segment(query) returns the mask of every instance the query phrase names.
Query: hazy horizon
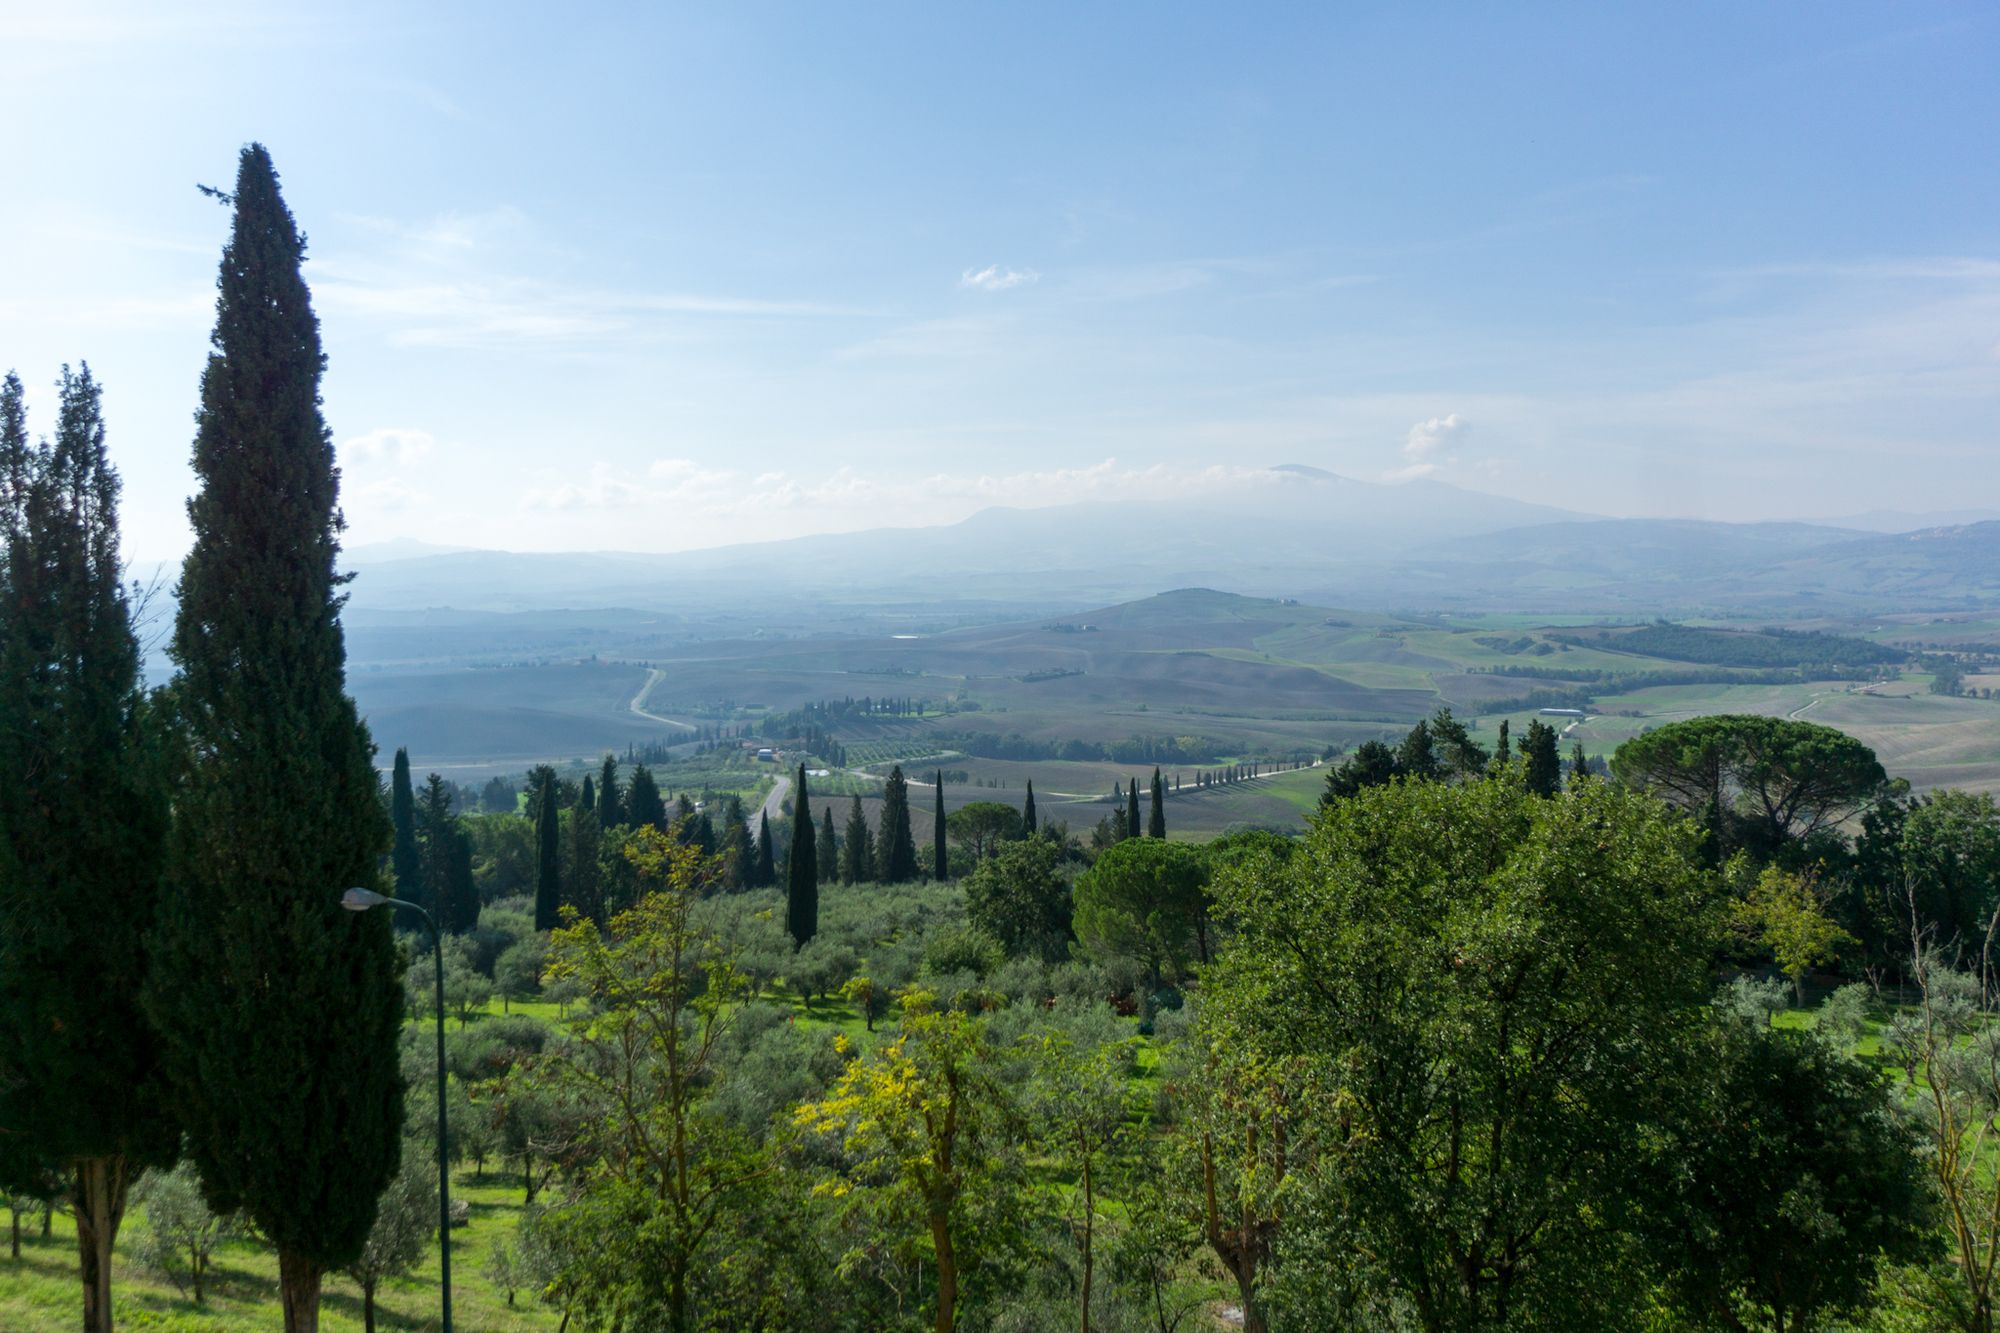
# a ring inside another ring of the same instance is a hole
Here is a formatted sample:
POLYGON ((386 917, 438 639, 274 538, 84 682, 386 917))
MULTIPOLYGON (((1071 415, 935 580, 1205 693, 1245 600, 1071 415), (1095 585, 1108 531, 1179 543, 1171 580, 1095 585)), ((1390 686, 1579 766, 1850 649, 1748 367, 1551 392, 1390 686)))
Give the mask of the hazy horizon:
POLYGON ((404 538, 493 549, 673 551, 842 530, 949 523, 988 506, 1207 493, 1232 473, 1297 462, 1372 481, 1419 476, 1600 515, 1818 521, 1867 511, 2000 509, 2000 470, 1989 465, 2000 392, 2000 186, 1974 170, 2000 101, 1990 72, 2000 13, 1821 6, 1807 25, 1781 9, 1279 12, 1260 25, 1187 5, 1125 12, 760 9, 573 15, 536 8, 259 7, 219 4, 159 16, 139 6, 9 7, 15 76, 0 92, 12 122, 65 125, 17 145, 0 245, 23 256, 0 303, 0 361, 28 383, 33 430, 49 430, 58 365, 88 359, 101 379, 133 558, 173 559, 184 545, 188 444, 227 215, 192 187, 227 181, 240 143, 266 142, 312 246, 308 266, 329 358, 326 394, 354 545, 404 538))

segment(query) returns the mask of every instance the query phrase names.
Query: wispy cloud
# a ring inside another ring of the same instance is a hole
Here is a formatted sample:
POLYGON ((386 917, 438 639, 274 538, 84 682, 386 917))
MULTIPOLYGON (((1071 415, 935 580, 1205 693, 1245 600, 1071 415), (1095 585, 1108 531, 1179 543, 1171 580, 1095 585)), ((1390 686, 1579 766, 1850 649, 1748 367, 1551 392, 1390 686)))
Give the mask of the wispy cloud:
POLYGON ((409 428, 385 427, 340 441, 339 450, 343 463, 351 466, 357 461, 364 463, 387 463, 399 466, 409 466, 432 452, 436 444, 435 437, 429 432, 409 428))
POLYGON ((960 276, 959 287, 991 292, 1004 291, 1023 286, 1033 285, 1039 281, 1041 275, 1033 269, 1016 269, 995 264, 991 264, 979 269, 966 269, 960 276))

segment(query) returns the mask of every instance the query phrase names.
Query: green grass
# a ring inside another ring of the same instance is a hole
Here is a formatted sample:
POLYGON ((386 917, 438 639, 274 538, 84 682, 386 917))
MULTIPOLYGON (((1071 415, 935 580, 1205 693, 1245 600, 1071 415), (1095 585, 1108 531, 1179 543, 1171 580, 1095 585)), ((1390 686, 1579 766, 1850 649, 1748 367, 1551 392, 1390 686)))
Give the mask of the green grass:
MULTIPOLYGON (((279 1325, 276 1254, 252 1242, 234 1242, 216 1257, 202 1306, 133 1261, 143 1211, 136 1210, 127 1217, 113 1269, 114 1307, 119 1328, 167 1333, 266 1333, 279 1325)), ((523 1201, 520 1185, 488 1171, 482 1181, 465 1168, 453 1177, 453 1197, 471 1203, 470 1223, 451 1232, 455 1327, 485 1333, 551 1333, 561 1318, 527 1293, 518 1293, 512 1310, 483 1273, 492 1248, 514 1236, 523 1201)), ((73 1223, 58 1213, 50 1241, 40 1240, 39 1215, 24 1219, 23 1258, 14 1262, 0 1246, 0 1328, 16 1333, 75 1329, 82 1320, 73 1223)), ((377 1297, 377 1327, 384 1330, 433 1330, 440 1327, 439 1265, 434 1244, 426 1261, 410 1278, 385 1282, 377 1297)), ((330 1275, 323 1285, 321 1328, 328 1333, 356 1333, 364 1327, 359 1287, 343 1275, 330 1275)))

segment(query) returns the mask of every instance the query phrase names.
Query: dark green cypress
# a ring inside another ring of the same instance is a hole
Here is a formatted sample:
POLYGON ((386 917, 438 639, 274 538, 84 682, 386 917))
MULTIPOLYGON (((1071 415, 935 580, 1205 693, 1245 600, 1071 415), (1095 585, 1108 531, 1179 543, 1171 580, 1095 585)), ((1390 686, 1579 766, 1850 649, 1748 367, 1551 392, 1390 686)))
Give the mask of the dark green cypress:
POLYGON ((818 876, 821 883, 833 883, 838 874, 838 841, 830 805, 823 807, 816 847, 818 858, 818 876))
POLYGON ((907 781, 899 765, 895 765, 885 783, 883 813, 877 843, 879 881, 883 883, 904 883, 916 878, 916 860, 908 801, 907 781))
POLYGON ((538 771, 540 780, 535 789, 534 812, 537 852, 537 872, 535 902, 535 928, 539 931, 552 930, 561 924, 560 911, 562 900, 560 841, 560 816, 557 779, 553 770, 546 767, 538 771))
POLYGON ((796 948, 801 948, 817 934, 818 910, 818 856, 815 845, 816 833, 809 806, 805 767, 802 762, 797 769, 791 842, 787 862, 788 895, 787 906, 787 928, 796 948))
POLYGON ((848 885, 865 882, 873 877, 875 863, 873 841, 859 795, 852 796, 851 806, 842 847, 842 879, 848 885))
POLYGON ((1034 837, 1038 831, 1038 819, 1033 790, 1032 781, 1028 780, 1026 784, 1025 798, 1022 813, 1023 834, 1027 837, 1034 837))
POLYGON ((1554 796, 1560 782, 1561 768, 1557 734, 1554 728, 1534 718, 1528 725, 1521 747, 1526 787, 1532 792, 1543 797, 1554 796))
MULTIPOLYGON (((0 1192, 55 1197, 58 1172, 67 1177, 78 1234, 84 1328, 111 1329, 111 1258, 130 1182, 143 1167, 172 1161, 179 1132, 166 1112, 161 1043, 140 1007, 149 927, 163 897, 161 866, 168 826, 168 789, 158 712, 140 690, 140 656, 120 572, 116 505, 121 484, 106 455, 98 387, 87 368, 61 376, 59 425, 53 443, 29 449, 20 381, 10 374, 0 384, 0 766, 8 775, 0 787, 0 1192)), ((369 802, 379 811, 371 772, 369 802)))
POLYGON ((1497 742, 1495 752, 1495 759, 1498 764, 1504 765, 1511 760, 1511 749, 1509 720, 1503 719, 1499 722, 1497 742))
POLYGON ((1570 776, 1572 780, 1589 776, 1590 772, 1589 764, 1584 745, 1578 741, 1574 746, 1570 770, 1570 776))
POLYGON ((397 895, 415 901, 421 885, 414 796, 407 748, 399 748, 395 753, 391 790, 391 816, 393 828, 391 861, 397 895))
POLYGON ((426 788, 417 801, 416 818, 420 869, 415 881, 402 895, 431 913, 443 928, 450 929, 446 924, 456 846, 457 824, 452 811, 452 798, 445 779, 436 772, 428 776, 426 788))
POLYGON ((941 769, 935 772, 933 835, 933 878, 941 882, 949 878, 949 867, 947 849, 947 824, 944 797, 944 783, 941 769))
POLYGON ((322 1275, 357 1257, 400 1157, 403 1102, 397 1050, 404 1001, 388 912, 343 912, 342 889, 378 884, 378 860, 393 842, 373 763, 374 746, 344 687, 344 646, 339 614, 337 467, 318 392, 325 359, 300 266, 305 249, 263 147, 243 150, 192 460, 201 488, 188 507, 195 540, 182 572, 172 654, 181 671, 174 688, 191 759, 176 792, 171 902, 148 994, 174 1069, 178 1111, 212 1204, 242 1209, 277 1250, 287 1330, 315 1329, 322 1275))
POLYGON ((636 828, 649 826, 662 832, 666 831, 666 806, 653 775, 643 763, 635 767, 627 789, 623 813, 630 826, 636 828))
POLYGON ((767 811, 761 811, 758 829, 754 869, 750 882, 756 887, 769 887, 775 884, 776 876, 775 858, 767 811))
POLYGON ((1151 799, 1148 835, 1156 839, 1163 839, 1167 836, 1164 814, 1164 795, 1160 770, 1156 767, 1153 774, 1151 784, 1151 799))
POLYGON ((607 831, 626 822, 617 782, 617 759, 608 753, 603 760, 598 780, 596 792, 600 827, 607 831))
POLYGON ((740 798, 732 794, 727 803, 721 849, 727 886, 732 889, 740 889, 749 885, 754 871, 753 848, 740 798))
POLYGON ((1140 837, 1139 806, 1136 788, 1136 778, 1129 780, 1125 818, 1126 837, 1140 837))
POLYGON ((597 804, 594 784, 592 776, 586 773, 581 787, 577 808, 584 811, 595 813, 597 804))

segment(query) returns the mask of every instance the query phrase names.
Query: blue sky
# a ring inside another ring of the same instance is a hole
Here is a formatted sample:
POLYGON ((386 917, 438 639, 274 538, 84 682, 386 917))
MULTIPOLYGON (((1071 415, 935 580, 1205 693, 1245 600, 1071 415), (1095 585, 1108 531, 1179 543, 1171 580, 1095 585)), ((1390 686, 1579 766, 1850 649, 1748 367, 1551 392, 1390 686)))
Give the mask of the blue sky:
POLYGON ((1260 466, 1299 461, 1374 480, 1422 476, 1603 513, 1794 519, 1871 509, 2000 507, 2000 173, 2000 11, 1986 5, 646 5, 147 6, 0 3, 5 56, 0 363, 22 373, 46 429, 60 363, 88 358, 103 380, 134 556, 172 556, 185 544, 186 457, 226 215, 192 187, 229 181, 243 141, 269 145, 303 227, 331 365, 326 388, 354 542, 406 537, 520 549, 678 548, 834 529, 947 521, 987 505, 1200 492, 1260 466))

